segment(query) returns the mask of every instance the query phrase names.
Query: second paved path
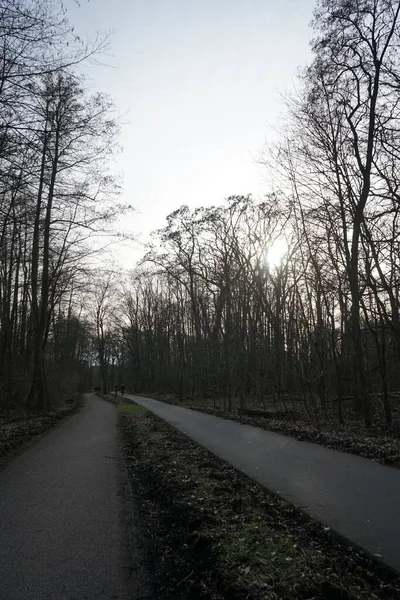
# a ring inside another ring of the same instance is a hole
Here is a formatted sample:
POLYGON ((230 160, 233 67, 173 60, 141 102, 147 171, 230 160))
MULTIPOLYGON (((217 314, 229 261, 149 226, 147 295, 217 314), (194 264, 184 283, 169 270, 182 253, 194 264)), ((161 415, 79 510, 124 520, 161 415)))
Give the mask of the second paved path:
POLYGON ((380 555, 386 564, 400 572, 400 469, 386 467, 353 455, 336 451, 250 426, 181 407, 173 406, 151 399, 127 395, 131 399, 150 410, 217 455, 276 493, 283 497, 372 554, 380 555))

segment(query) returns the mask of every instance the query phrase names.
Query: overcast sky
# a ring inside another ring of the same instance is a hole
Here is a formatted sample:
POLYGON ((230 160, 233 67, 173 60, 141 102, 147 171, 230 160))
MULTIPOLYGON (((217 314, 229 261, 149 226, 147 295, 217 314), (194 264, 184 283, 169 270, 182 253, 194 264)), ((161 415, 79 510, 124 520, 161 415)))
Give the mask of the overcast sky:
POLYGON ((111 94, 120 112, 124 114, 121 142, 124 150, 118 165, 124 175, 124 198, 139 210, 130 227, 145 239, 149 232, 164 225, 166 215, 185 203, 194 206, 220 203, 230 195, 251 193, 260 197, 265 189, 262 170, 255 161, 283 111, 280 94, 294 85, 298 68, 310 60, 309 42, 312 34, 309 26, 315 1, 309 0, 80 0, 80 9, 70 1, 67 15, 78 32, 93 36, 96 30, 112 30, 110 63, 115 68, 95 67, 88 71, 94 88, 111 94))

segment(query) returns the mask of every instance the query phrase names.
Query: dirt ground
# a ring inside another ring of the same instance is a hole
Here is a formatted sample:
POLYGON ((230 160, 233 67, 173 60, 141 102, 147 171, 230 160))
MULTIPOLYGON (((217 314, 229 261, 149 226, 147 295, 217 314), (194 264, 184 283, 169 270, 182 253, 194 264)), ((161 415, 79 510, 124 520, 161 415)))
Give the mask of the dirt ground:
POLYGON ((238 407, 234 404, 232 411, 223 410, 222 402, 207 399, 193 401, 189 400, 183 403, 179 402, 174 395, 147 394, 155 399, 211 414, 293 437, 299 440, 312 442, 330 448, 362 456, 385 465, 400 468, 400 436, 398 427, 386 428, 378 414, 375 420, 375 425, 367 429, 362 422, 348 411, 349 417, 346 423, 341 426, 334 418, 319 422, 318 425, 306 418, 303 414, 289 410, 270 411, 269 416, 240 414, 238 407))
POLYGON ((267 491, 258 484, 210 453, 151 413, 136 405, 119 403, 119 428, 124 457, 137 507, 142 537, 146 540, 148 569, 153 581, 152 597, 167 600, 201 599, 218 600, 371 600, 375 599, 400 600, 400 577, 384 569, 373 559, 339 539, 336 535, 267 491))
POLYGON ((19 416, 7 421, 0 418, 0 469, 5 467, 14 456, 25 449, 36 438, 42 434, 60 424, 62 420, 80 410, 82 405, 80 397, 76 396, 69 402, 53 411, 47 415, 26 418, 19 416))

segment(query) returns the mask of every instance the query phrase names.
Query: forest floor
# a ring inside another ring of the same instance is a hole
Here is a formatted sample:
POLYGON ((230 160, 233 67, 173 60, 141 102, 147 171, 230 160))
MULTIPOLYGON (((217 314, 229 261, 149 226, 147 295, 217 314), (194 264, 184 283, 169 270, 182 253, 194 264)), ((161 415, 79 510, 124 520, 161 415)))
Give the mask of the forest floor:
POLYGON ((148 569, 152 576, 154 597, 170 600, 199 599, 220 600, 227 598, 234 600, 366 600, 381 599, 400 600, 400 577, 386 570, 363 553, 340 539, 327 528, 308 517, 211 453, 147 410, 133 403, 125 404, 122 400, 119 404, 119 425, 124 457, 139 514, 138 518, 147 546, 148 569))
MULTIPOLYGON (((180 402, 175 395, 150 393, 147 396, 164 402, 204 412, 210 414, 292 437, 301 441, 306 441, 319 444, 326 447, 368 458, 385 465, 400 468, 400 427, 398 421, 400 417, 394 410, 394 426, 390 429, 384 424, 378 402, 374 407, 374 425, 367 429, 359 416, 354 414, 348 406, 346 412, 345 424, 339 424, 336 416, 316 423, 299 412, 278 407, 265 412, 265 417, 261 414, 253 415, 240 414, 237 402, 233 402, 232 411, 224 410, 222 401, 210 399, 180 402)), ((257 409, 260 405, 245 404, 251 409, 257 409)))
POLYGON ((0 469, 5 467, 12 458, 17 454, 25 450, 31 442, 35 440, 42 434, 59 425, 64 419, 77 412, 82 406, 82 401, 80 395, 76 395, 64 404, 55 408, 49 414, 31 417, 18 415, 11 416, 8 420, 0 416, 0 469))

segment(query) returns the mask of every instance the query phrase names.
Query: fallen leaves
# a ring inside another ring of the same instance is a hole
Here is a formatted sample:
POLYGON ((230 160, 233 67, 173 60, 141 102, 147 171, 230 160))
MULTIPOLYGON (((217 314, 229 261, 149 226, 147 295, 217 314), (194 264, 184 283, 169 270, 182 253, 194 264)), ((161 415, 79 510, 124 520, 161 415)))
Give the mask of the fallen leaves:
POLYGON ((11 422, 0 422, 0 460, 4 461, 18 449, 31 440, 59 424, 63 419, 77 411, 81 405, 80 401, 77 398, 75 401, 57 409, 49 414, 36 417, 26 418, 18 418, 11 422))
POLYGON ((126 464, 131 475, 142 522, 151 542, 150 561, 156 582, 157 596, 166 600, 203 599, 261 600, 278 598, 282 600, 322 600, 328 598, 347 600, 400 599, 400 580, 384 571, 373 561, 357 550, 339 541, 331 532, 267 491, 152 414, 146 413, 139 416, 121 415, 119 420, 123 441, 126 464))

